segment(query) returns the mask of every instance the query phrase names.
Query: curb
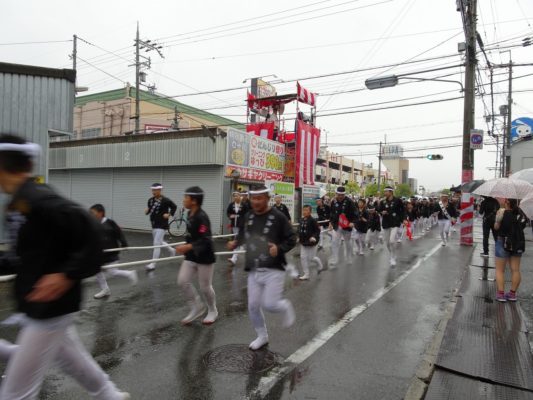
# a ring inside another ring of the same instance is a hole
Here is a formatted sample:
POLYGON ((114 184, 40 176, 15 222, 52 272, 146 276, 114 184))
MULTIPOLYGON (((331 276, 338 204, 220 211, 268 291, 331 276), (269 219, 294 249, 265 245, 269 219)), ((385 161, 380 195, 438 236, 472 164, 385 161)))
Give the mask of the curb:
POLYGON ((424 399, 427 390, 433 374, 437 357, 440 349, 448 321, 452 318, 456 304, 455 298, 458 289, 454 289, 452 292, 452 296, 445 309, 444 314, 437 327, 436 332, 431 342, 422 357, 422 359, 417 367, 415 374, 411 380, 409 387, 403 400, 420 400, 424 399))

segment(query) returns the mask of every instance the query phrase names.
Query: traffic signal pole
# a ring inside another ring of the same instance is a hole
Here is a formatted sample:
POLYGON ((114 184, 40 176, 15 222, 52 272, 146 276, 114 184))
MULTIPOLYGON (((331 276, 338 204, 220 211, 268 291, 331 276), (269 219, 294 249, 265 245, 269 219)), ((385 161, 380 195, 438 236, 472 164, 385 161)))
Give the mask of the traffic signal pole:
MULTIPOLYGON (((476 31, 477 7, 477 0, 472 0, 468 1, 459 0, 464 18, 466 37, 466 53, 464 110, 463 133, 462 164, 462 183, 464 184, 473 180, 474 162, 474 153, 470 146, 470 132, 474 128, 475 114, 475 74, 477 62, 476 55, 477 34, 476 31)), ((473 246, 473 196, 469 193, 462 193, 461 204, 461 234, 460 243, 463 245, 473 246)))

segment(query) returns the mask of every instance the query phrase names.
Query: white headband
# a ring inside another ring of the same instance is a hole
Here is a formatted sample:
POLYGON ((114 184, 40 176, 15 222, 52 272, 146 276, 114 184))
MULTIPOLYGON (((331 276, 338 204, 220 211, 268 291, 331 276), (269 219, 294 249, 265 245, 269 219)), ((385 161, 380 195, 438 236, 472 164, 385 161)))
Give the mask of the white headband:
POLYGON ((204 193, 203 191, 201 192, 185 192, 184 195, 193 196, 198 196, 202 195, 203 197, 204 193))
POLYGON ((266 194, 264 193, 268 194, 270 191, 270 189, 266 188, 264 189, 254 190, 250 190, 249 193, 249 195, 253 195, 266 194))
POLYGON ((153 190, 156 190, 163 189, 163 186, 161 185, 157 185, 159 186, 151 186, 152 191, 153 190))
POLYGON ((41 152, 41 148, 38 144, 32 143, 17 144, 15 143, 0 143, 0 151, 14 151, 23 153, 31 157, 38 157, 41 152))

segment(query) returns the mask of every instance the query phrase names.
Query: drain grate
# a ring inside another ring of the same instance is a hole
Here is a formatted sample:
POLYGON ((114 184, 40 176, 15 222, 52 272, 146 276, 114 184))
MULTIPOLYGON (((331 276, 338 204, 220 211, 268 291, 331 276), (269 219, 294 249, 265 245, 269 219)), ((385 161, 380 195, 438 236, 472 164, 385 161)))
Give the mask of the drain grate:
POLYGON ((266 349, 261 349, 257 351, 251 351, 246 345, 238 344, 232 344, 219 347, 206 353, 203 358, 205 365, 209 368, 219 372, 244 373, 260 373, 266 371, 279 364, 281 359, 280 356, 266 349))

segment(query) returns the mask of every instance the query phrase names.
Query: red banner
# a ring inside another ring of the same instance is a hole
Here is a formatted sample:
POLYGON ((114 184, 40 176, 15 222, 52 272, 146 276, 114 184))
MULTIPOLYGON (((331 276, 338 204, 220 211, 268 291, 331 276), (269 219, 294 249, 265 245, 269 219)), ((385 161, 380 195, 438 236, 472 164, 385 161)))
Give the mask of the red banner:
POLYGON ((314 185, 315 181, 315 167, 320 145, 320 130, 315 127, 298 120, 297 122, 296 137, 296 162, 295 187, 301 187, 305 184, 314 185))
POLYGON ((274 136, 274 122, 264 122, 266 123, 247 124, 246 129, 247 133, 252 133, 256 135, 266 139, 273 140, 274 136))

